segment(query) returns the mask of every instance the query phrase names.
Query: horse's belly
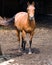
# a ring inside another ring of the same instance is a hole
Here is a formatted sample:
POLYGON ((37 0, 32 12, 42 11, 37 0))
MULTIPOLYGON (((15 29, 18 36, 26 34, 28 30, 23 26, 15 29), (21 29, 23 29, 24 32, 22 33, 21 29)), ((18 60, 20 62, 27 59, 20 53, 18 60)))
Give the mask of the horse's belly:
POLYGON ((15 24, 15 25, 18 30, 22 30, 23 28, 23 26, 19 24, 15 24))
POLYGON ((22 21, 17 21, 15 24, 16 28, 21 31, 24 30, 25 27, 23 26, 26 26, 24 22, 22 21))

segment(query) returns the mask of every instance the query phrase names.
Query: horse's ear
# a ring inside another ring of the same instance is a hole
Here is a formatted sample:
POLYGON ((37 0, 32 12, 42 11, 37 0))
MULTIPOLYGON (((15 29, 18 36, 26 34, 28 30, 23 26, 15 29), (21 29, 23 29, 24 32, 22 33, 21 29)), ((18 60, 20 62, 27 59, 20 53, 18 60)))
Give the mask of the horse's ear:
POLYGON ((33 0, 32 5, 34 5, 35 7, 35 2, 33 0))
POLYGON ((29 1, 28 0, 27 5, 30 5, 29 1))

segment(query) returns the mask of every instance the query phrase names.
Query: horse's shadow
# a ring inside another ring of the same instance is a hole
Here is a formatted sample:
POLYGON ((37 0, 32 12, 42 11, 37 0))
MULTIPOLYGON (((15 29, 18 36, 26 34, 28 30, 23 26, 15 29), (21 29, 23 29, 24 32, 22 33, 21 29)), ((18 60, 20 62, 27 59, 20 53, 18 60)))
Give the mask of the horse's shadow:
MULTIPOLYGON (((6 61, 12 58, 19 57, 19 56, 23 57, 24 53, 24 51, 21 52, 23 53, 16 53, 18 52, 12 53, 10 53, 9 55, 5 55, 4 54, 3 59, 6 61)), ((39 48, 32 48, 32 54, 35 54, 33 53, 38 54, 40 53, 40 52, 39 48)), ((25 53, 26 53, 25 56, 28 54, 29 50, 30 49, 26 48, 25 53)), ((12 50, 9 50, 13 52, 19 50, 17 49, 10 49, 12 50)))
MULTIPOLYGON (((22 51, 20 52, 19 54, 18 49, 14 49, 8 50, 12 52, 16 51, 18 52, 13 53, 9 53, 9 56, 8 55, 4 56, 3 55, 4 60, 8 60, 8 57, 11 58, 20 57, 18 56, 23 56, 24 54, 27 55, 29 51, 29 48, 26 48, 25 51, 20 50, 22 51)), ((32 54, 39 54, 40 52, 39 48, 32 48, 31 51, 32 49, 32 54)))
MULTIPOLYGON (((24 50, 21 49, 21 52, 18 52, 18 51, 18 49, 13 49, 9 50, 13 52, 16 51, 17 51, 16 53, 10 53, 10 55, 14 56, 12 55, 17 56, 21 56, 25 54, 28 54, 29 50, 29 48, 27 48, 24 50)), ((40 52, 39 48, 32 48, 31 50, 33 55, 33 52, 35 54, 39 54, 40 52)))

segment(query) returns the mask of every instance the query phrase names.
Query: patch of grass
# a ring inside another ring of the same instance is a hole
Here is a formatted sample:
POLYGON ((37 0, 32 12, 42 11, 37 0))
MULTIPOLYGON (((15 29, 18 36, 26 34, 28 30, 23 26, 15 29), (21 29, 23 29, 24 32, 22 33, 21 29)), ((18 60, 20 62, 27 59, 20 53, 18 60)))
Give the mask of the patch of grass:
POLYGON ((12 28, 8 27, 0 26, 0 30, 3 30, 1 29, 6 30, 12 30, 12 28))

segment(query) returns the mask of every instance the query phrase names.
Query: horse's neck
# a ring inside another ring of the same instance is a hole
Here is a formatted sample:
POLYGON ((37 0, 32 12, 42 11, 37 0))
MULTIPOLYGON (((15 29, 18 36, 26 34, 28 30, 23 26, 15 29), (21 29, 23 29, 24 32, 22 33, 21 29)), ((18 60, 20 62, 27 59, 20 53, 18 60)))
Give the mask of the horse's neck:
MULTIPOLYGON (((27 13, 28 19, 30 23, 31 21, 29 19, 29 14, 27 13)), ((34 22, 35 21, 35 17, 33 21, 34 22)))
POLYGON ((28 18, 28 23, 31 27, 32 24, 35 24, 35 17, 34 20, 32 21, 29 20, 29 15, 28 18))

